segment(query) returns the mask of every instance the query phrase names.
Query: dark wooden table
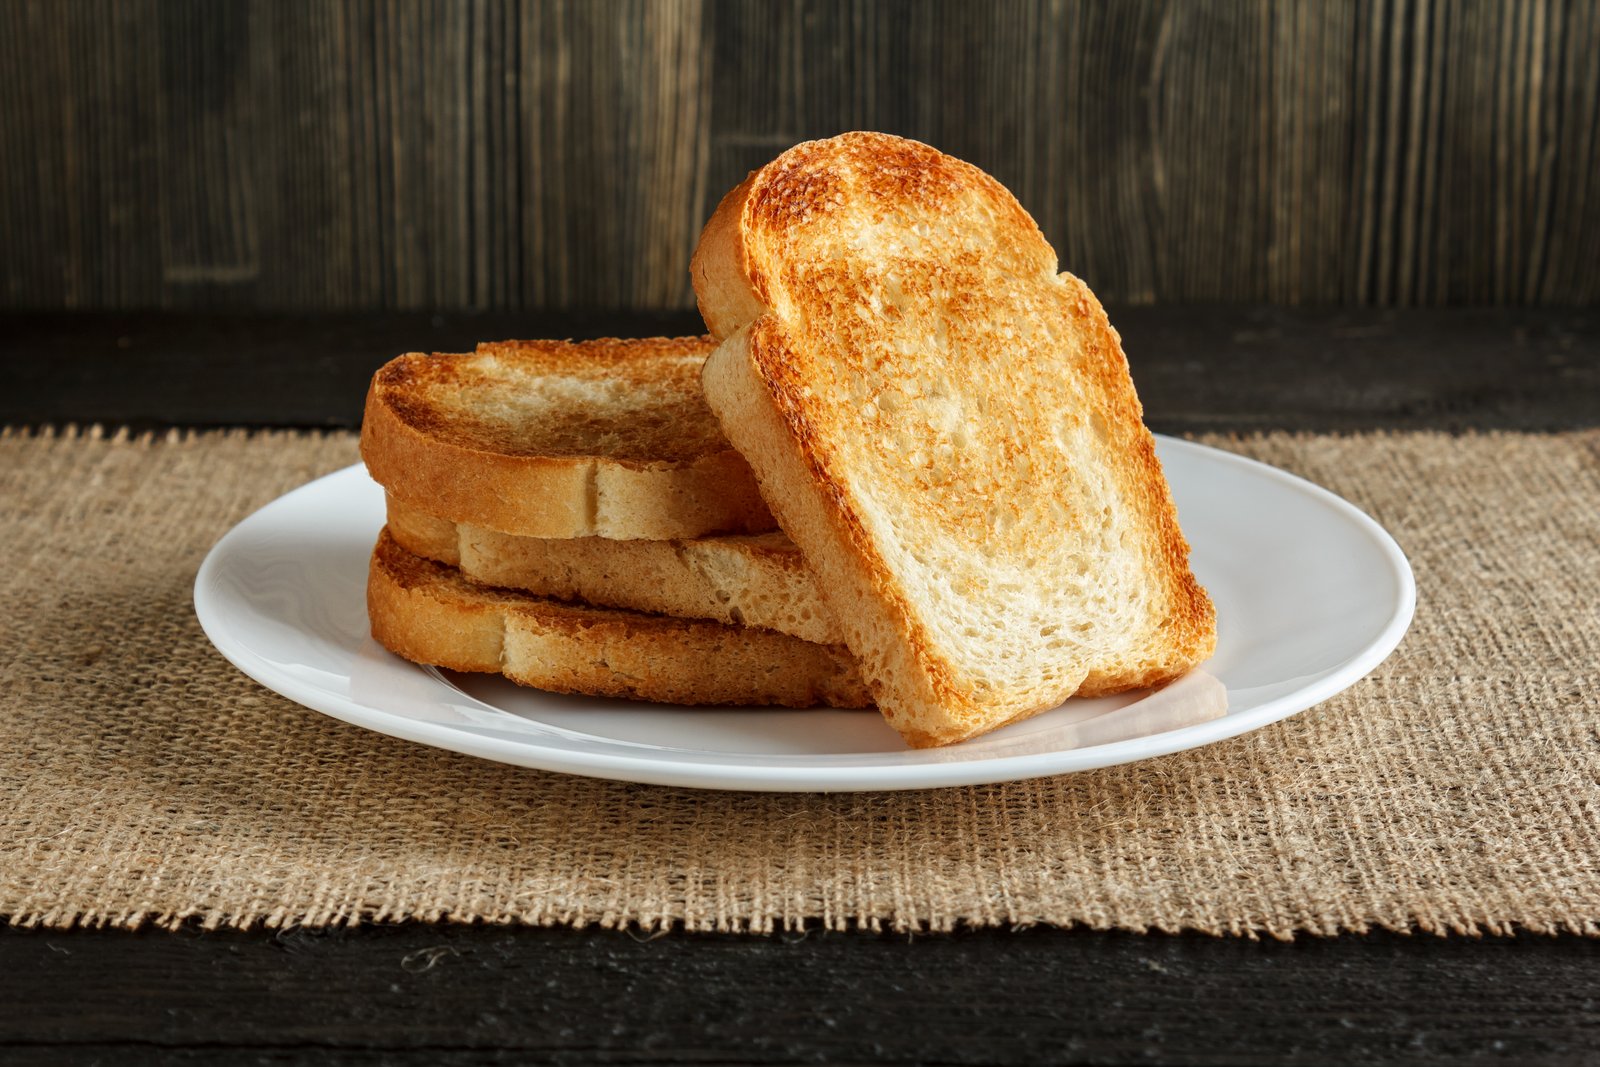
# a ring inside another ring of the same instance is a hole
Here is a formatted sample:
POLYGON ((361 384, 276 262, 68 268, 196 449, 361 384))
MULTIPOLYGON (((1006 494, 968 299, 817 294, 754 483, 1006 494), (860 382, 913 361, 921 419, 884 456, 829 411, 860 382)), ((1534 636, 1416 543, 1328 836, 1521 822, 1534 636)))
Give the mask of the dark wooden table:
MULTIPOLYGON (((53 931, 0 928, 0 1060, 9 1063, 282 1062, 306 1058, 342 1063, 605 1062, 1265 1063, 1600 1063, 1600 941, 1530 935, 1496 940, 1382 933, 1286 943, 1042 928, 911 937, 858 934, 752 937, 410 925, 335 931, 53 931)), ((1600 425, 1600 311, 1334 311, 1217 307, 1113 310, 1155 430, 1558 429, 1600 425)), ((0 424, 44 425, 73 421, 136 426, 355 426, 367 376, 399 350, 461 348, 480 338, 693 332, 694 315, 503 315, 177 316, 135 314, 9 316, 0 321, 0 424)))

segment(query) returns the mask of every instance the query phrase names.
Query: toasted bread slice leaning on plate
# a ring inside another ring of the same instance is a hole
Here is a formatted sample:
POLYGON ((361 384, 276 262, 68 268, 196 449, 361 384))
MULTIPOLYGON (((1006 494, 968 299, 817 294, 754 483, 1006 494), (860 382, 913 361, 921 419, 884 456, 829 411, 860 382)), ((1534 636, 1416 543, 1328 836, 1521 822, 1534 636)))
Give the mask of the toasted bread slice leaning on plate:
POLYGON ((703 233, 691 264, 695 292, 717 346, 702 373, 706 397, 729 440, 749 464, 779 525, 801 550, 882 713, 911 745, 954 743, 1055 706, 1076 692, 1099 693, 1168 682, 1211 654, 1216 639, 1212 604, 1189 570, 1188 551, 1116 333, 1087 285, 1059 269, 1055 253, 1017 200, 987 173, 919 143, 878 134, 851 134, 797 146, 755 172, 724 198, 703 233))

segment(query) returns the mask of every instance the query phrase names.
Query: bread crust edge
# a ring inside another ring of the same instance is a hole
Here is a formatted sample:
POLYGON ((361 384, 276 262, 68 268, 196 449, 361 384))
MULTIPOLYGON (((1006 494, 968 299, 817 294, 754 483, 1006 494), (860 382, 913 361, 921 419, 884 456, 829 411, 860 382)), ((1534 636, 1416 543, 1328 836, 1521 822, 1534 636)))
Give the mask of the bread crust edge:
POLYGON ((370 630, 377 643, 412 662, 471 672, 500 673, 520 684, 547 691, 686 705, 765 705, 800 708, 819 706, 866 708, 871 699, 843 648, 814 644, 775 632, 616 610, 576 606, 472 585, 451 568, 408 553, 385 529, 378 537, 369 566, 367 597, 370 630))
POLYGON ((617 538, 669 539, 723 532, 763 532, 773 528, 773 520, 742 457, 730 448, 683 463, 626 463, 600 456, 520 456, 471 448, 427 434, 409 423, 387 400, 378 373, 368 387, 359 450, 371 476, 389 491, 409 500, 429 500, 429 509, 439 517, 513 534, 556 538, 590 536, 617 538))

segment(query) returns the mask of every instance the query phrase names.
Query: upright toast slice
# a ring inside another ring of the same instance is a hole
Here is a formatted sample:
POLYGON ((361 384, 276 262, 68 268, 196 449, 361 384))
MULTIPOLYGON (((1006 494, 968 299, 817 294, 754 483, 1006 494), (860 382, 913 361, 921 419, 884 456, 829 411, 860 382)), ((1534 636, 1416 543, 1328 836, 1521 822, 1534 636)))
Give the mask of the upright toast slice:
POLYGON ((774 525, 746 464, 730 446, 704 403, 698 375, 711 344, 704 338, 503 342, 480 345, 474 354, 403 354, 377 371, 368 392, 360 447, 370 472, 394 497, 424 505, 438 516, 508 533, 541 537, 676 538, 719 532, 762 532, 774 525))
POLYGON ((374 638, 388 649, 412 661, 463 671, 500 673, 518 683, 552 691, 686 704, 866 707, 870 701, 851 660, 841 648, 815 644, 766 630, 565 604, 468 582, 455 569, 408 553, 384 530, 371 557, 367 595, 369 620, 374 638))
POLYGON ((1089 288, 1058 268, 1055 253, 1017 201, 988 174, 919 143, 877 134, 849 134, 797 146, 751 175, 722 201, 703 233, 691 266, 701 312, 719 345, 702 372, 706 397, 729 439, 750 464, 781 527, 800 546, 887 721, 915 747, 953 743, 1056 705, 1082 687, 1092 692, 1165 682, 1207 657, 1214 646, 1214 609, 1188 567, 1188 552, 1116 334, 1089 288))

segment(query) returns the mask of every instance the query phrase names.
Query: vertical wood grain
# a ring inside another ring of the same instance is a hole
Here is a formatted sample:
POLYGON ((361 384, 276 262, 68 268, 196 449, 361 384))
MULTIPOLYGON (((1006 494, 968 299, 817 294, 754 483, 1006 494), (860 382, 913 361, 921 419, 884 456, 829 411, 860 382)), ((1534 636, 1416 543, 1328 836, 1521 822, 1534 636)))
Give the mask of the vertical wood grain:
POLYGON ((520 124, 522 285, 518 302, 534 306, 594 305, 644 307, 682 306, 691 301, 686 265, 700 226, 710 132, 707 116, 711 60, 701 0, 640 0, 598 5, 581 2, 525 4, 521 21, 520 124))
POLYGON ((160 103, 161 107, 156 146, 160 160, 159 231, 162 287, 178 298, 237 287, 255 287, 261 267, 255 183, 258 177, 249 164, 249 150, 254 137, 247 68, 250 45, 249 9, 239 5, 209 5, 204 0, 168 0, 158 8, 160 103))
POLYGON ((1234 300, 1354 304, 1591 303, 1600 295, 1600 6, 1580 0, 1119 0, 595 0, 0 0, 0 305, 9 307, 354 308, 684 307, 692 301, 685 267, 702 222, 726 188, 793 142, 868 127, 920 138, 983 166, 1015 191, 1071 268, 1110 301, 1234 300))
POLYGON ((158 28, 153 0, 96 0, 62 5, 44 0, 13 1, 0 7, 0 80, 6 97, 0 103, 0 183, 0 237, 6 252, 0 259, 0 291, 10 306, 57 307, 122 306, 160 301, 160 163, 154 142, 159 127, 158 28))

